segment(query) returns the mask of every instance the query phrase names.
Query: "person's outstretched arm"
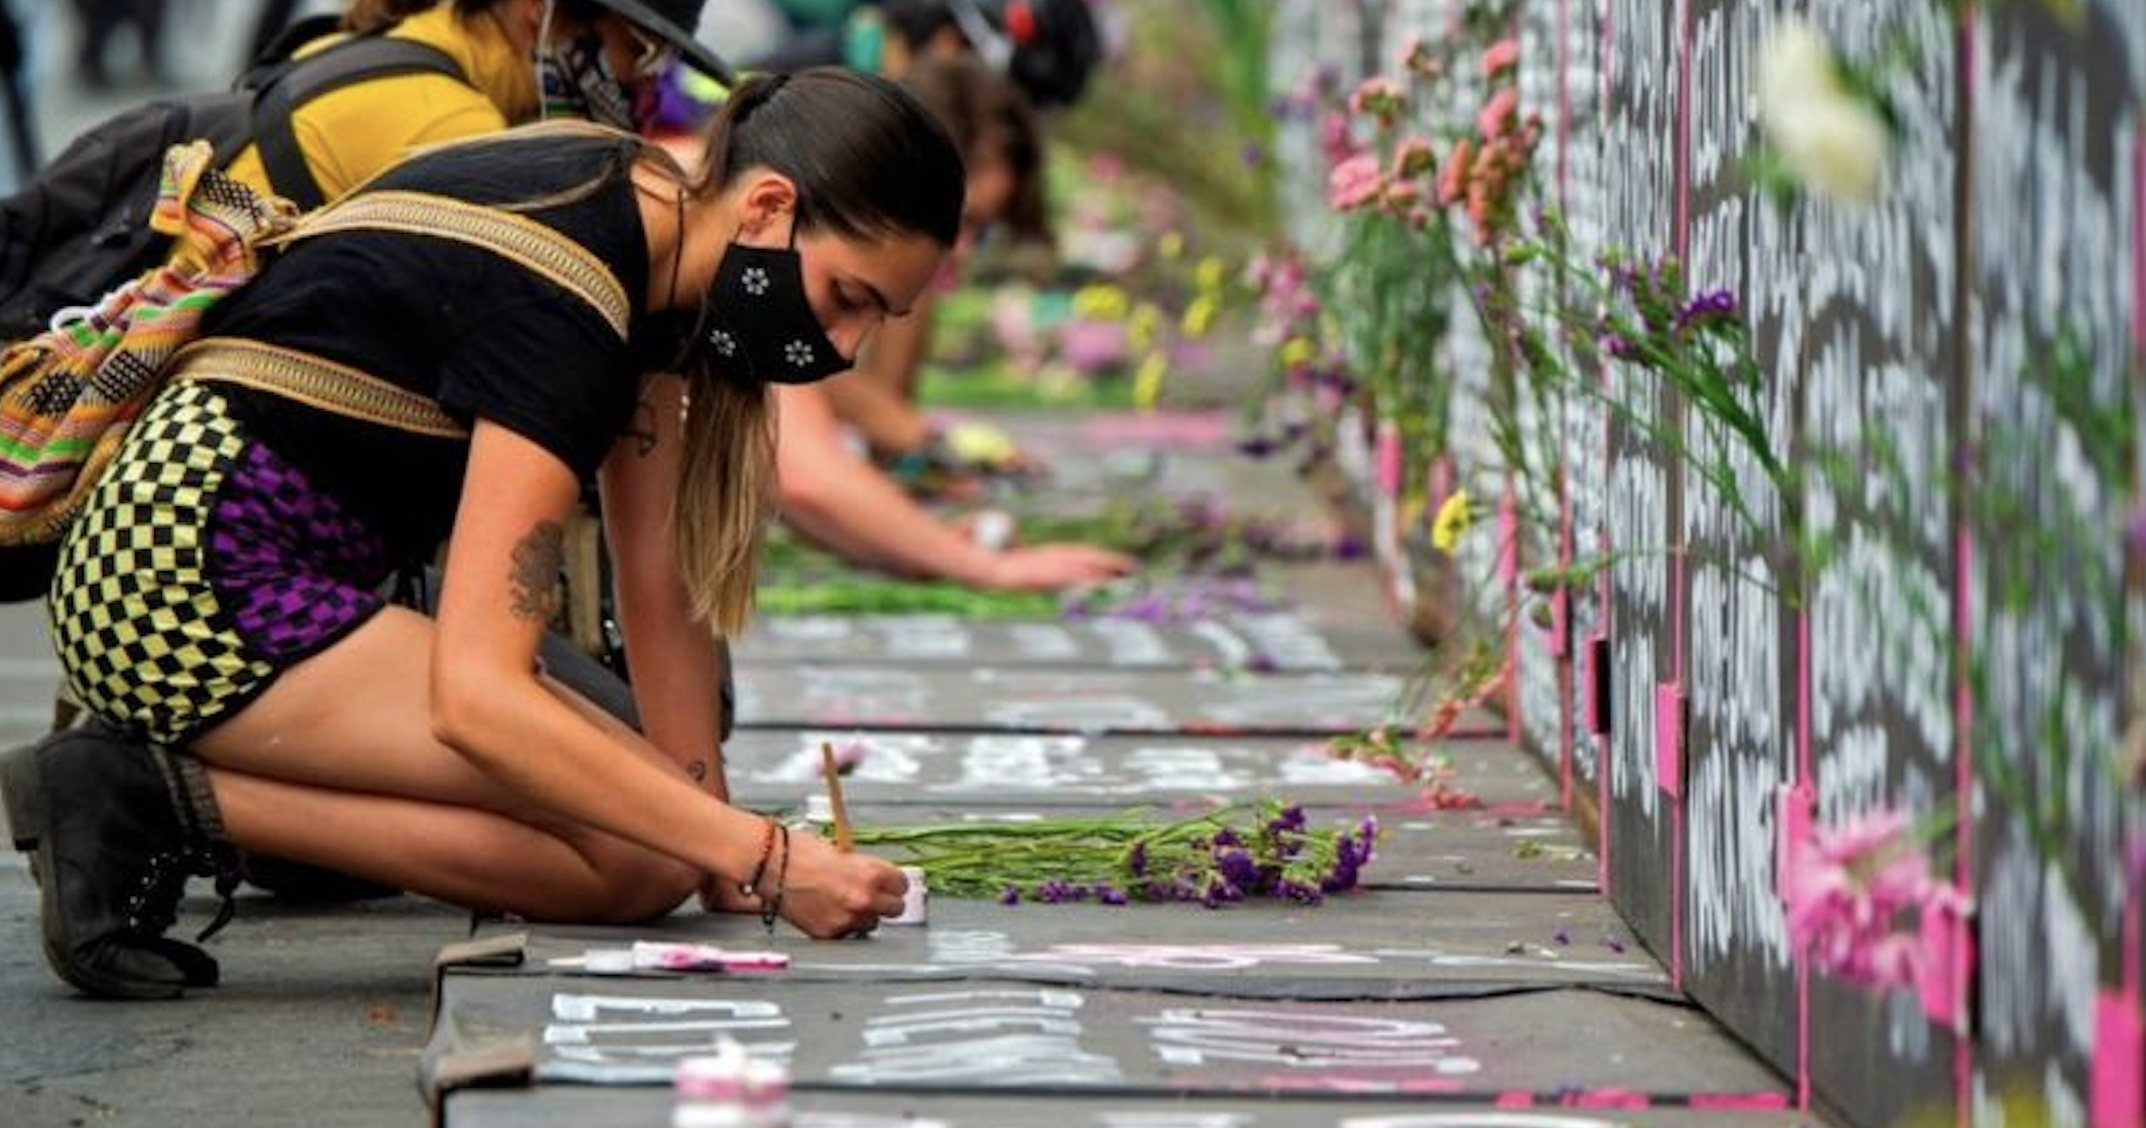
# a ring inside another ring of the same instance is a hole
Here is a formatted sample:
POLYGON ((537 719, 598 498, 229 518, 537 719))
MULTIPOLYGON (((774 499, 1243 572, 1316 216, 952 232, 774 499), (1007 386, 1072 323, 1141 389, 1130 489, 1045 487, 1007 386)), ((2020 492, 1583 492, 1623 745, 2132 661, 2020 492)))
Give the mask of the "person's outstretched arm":
POLYGON ((786 386, 778 389, 780 502, 784 520, 804 536, 856 562, 901 575, 949 579, 975 587, 1016 590, 1049 590, 1105 580, 1132 571, 1136 562, 1122 554, 1085 545, 1047 544, 995 551, 978 544, 963 531, 940 520, 909 497, 895 482, 846 448, 825 393, 817 386, 786 386))
POLYGON ((906 316, 887 321, 875 334, 863 350, 855 370, 824 385, 835 415, 863 436, 875 455, 890 459, 922 447, 933 436, 929 422, 915 403, 915 385, 930 333, 935 304, 926 297, 906 316))

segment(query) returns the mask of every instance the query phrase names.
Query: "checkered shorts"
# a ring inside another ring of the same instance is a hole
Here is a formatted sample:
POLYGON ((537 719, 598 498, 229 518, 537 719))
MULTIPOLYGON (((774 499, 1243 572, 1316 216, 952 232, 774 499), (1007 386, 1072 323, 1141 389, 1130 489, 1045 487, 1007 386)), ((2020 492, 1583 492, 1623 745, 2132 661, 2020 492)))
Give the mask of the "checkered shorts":
POLYGON ((121 452, 99 479, 65 539, 49 604, 62 665, 76 695, 98 714, 163 742, 182 744, 265 689, 279 672, 339 638, 382 606, 377 590, 391 569, 382 541, 266 447, 248 439, 218 393, 197 383, 168 385, 133 427, 121 452))

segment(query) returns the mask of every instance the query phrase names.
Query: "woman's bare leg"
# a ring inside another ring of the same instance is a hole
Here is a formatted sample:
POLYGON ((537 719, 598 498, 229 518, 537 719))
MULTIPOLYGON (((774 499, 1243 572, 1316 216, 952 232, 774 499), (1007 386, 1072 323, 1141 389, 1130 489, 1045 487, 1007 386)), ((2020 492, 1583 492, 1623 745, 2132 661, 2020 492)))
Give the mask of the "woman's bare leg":
MULTIPOLYGON (((468 906, 546 919, 631 920, 660 915, 685 899, 700 877, 685 864, 601 831, 542 813, 496 783, 432 735, 428 719, 432 623, 413 611, 389 607, 332 647, 292 668, 249 706, 196 740, 191 750, 208 765, 227 833, 241 848, 331 869, 468 906)), ((656 762, 678 769, 624 726, 559 687, 561 698, 656 762)))

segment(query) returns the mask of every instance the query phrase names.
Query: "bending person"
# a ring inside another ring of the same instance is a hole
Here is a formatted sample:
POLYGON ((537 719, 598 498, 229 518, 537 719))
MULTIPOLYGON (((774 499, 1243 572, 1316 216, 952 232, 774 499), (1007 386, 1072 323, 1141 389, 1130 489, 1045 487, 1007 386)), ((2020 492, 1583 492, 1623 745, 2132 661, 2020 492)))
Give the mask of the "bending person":
MULTIPOLYGON (((783 520, 802 535, 858 563, 902 576, 949 580, 984 589, 1052 590, 1111 579, 1133 570, 1136 562, 1120 553, 1075 543, 1023 545, 977 536, 965 523, 944 521, 911 498, 902 484, 850 450, 842 432, 846 426, 876 446, 871 422, 917 415, 905 402, 891 402, 882 384, 912 375, 931 298, 929 291, 901 316, 891 320, 863 352, 858 369, 826 384, 782 389, 779 413, 779 480, 783 520)), ((1019 92, 973 59, 929 59, 910 70, 902 83, 937 115, 963 153, 967 177, 962 239, 943 272, 952 275, 979 231, 1003 225, 1019 236, 1038 237, 1047 231, 1042 202, 1039 139, 1019 92)))
POLYGON ((68 683, 106 722, 143 732, 156 746, 112 746, 61 733, 0 760, 15 841, 36 849, 46 958, 61 978, 90 994, 158 998, 217 979, 212 959, 166 935, 187 871, 215 870, 235 845, 464 905, 537 919, 624 922, 663 916, 691 894, 833 938, 901 910, 900 871, 731 806, 715 735, 713 632, 735 632, 747 616, 770 463, 768 384, 837 372, 879 322, 916 300, 959 234, 960 158, 930 114, 886 81, 837 70, 744 84, 711 126, 699 176, 631 136, 559 126, 467 143, 413 158, 359 191, 416 190, 506 210, 502 225, 547 248, 564 235, 581 253, 514 258, 439 235, 358 229, 299 240, 215 310, 206 330, 227 355, 184 365, 132 429, 68 532, 49 604, 68 683), (645 740, 545 676, 535 656, 552 608, 561 525, 592 478, 603 490, 631 652, 698 657, 641 681, 645 740), (469 428, 463 437, 413 434, 231 383, 247 350, 390 382, 469 428), (450 543, 438 616, 383 603, 382 578, 450 543), (605 314, 531 262, 606 266, 631 307, 605 314))
MULTIPOLYGON (((1028 102, 1017 87, 965 53, 931 57, 906 68, 901 83, 941 117, 963 152, 968 167, 968 198, 963 240, 938 291, 952 285, 975 244, 988 236, 1047 247, 1052 241, 1044 190, 1043 134, 1028 102)), ((1031 464, 1004 440, 996 460, 987 463, 961 455, 916 404, 919 372, 928 353, 937 297, 929 292, 911 315, 890 322, 861 357, 855 372, 826 386, 838 418, 864 440, 872 456, 911 488, 958 495, 965 479, 981 471, 1017 469, 1031 464)), ((983 425, 963 424, 973 432, 983 425)))

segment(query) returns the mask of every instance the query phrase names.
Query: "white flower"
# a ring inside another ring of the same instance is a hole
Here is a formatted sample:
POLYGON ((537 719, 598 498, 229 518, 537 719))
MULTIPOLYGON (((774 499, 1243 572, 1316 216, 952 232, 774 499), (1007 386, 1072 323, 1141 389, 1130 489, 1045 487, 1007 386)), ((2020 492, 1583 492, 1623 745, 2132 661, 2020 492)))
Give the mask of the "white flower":
POLYGON ((1880 189, 1890 139, 1885 123, 1873 105, 1849 91, 1840 80, 1838 65, 1828 44, 1807 24, 1789 20, 1768 40, 1758 77, 1758 107, 1761 126, 1768 141, 1797 180, 1810 189, 1850 202, 1870 202, 1880 189))
POLYGON ((707 336, 708 340, 721 356, 730 357, 736 355, 737 345, 735 337, 729 332, 723 329, 717 328, 710 331, 707 336))
POLYGON ((764 269, 757 267, 747 267, 741 277, 741 284, 746 291, 755 296, 764 295, 769 288, 770 280, 764 269))
POLYGON ((794 367, 803 368, 810 364, 813 358, 813 352, 810 346, 801 340, 793 340, 786 345, 784 351, 785 359, 794 367))

